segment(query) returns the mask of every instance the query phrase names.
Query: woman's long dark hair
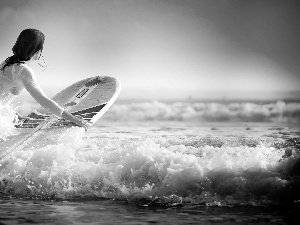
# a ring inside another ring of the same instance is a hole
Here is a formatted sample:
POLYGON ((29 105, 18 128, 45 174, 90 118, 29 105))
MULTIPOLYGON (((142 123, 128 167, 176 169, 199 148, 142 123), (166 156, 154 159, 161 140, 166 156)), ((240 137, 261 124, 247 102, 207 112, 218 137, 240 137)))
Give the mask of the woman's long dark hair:
POLYGON ((13 52, 13 56, 8 57, 5 61, 4 65, 0 69, 1 70, 3 71, 5 67, 12 65, 16 63, 24 63, 29 60, 34 56, 34 54, 40 50, 42 51, 44 43, 45 38, 44 34, 40 31, 35 29, 26 29, 21 32, 15 44, 12 49, 13 52))

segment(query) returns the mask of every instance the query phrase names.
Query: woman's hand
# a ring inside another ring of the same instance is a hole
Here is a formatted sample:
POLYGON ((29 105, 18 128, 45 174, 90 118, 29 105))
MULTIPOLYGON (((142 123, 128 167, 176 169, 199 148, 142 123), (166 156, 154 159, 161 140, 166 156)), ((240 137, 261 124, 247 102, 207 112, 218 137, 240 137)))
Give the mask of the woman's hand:
POLYGON ((84 128, 86 132, 92 124, 92 123, 83 119, 78 117, 78 116, 75 117, 79 119, 79 122, 77 123, 76 124, 84 128))
POLYGON ((30 118, 29 117, 25 117, 21 116, 18 112, 16 112, 16 116, 13 122, 14 123, 21 123, 27 119, 30 120, 30 118))

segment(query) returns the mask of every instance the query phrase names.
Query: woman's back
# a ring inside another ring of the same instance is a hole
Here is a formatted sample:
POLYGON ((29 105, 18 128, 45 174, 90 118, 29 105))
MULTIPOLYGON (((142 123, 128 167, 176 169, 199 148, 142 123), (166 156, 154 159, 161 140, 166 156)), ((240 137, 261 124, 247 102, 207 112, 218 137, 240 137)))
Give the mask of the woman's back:
MULTIPOLYGON (((17 95, 19 95, 24 88, 24 86, 21 80, 19 79, 22 71, 26 66, 25 64, 19 63, 20 64, 15 64, 8 66, 4 67, 4 69, 0 71, 0 101, 5 102, 13 100, 16 96, 17 95)), ((5 62, 1 63, 0 67, 1 69, 4 63, 5 62)))

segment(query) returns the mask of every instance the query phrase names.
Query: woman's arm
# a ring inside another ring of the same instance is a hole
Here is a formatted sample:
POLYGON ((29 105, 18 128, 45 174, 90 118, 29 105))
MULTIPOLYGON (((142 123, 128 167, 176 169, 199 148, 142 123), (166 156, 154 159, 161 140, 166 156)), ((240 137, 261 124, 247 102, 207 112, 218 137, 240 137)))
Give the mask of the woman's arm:
POLYGON ((85 131, 87 131, 87 130, 91 125, 92 124, 88 121, 83 120, 85 119, 81 119, 79 118, 74 116, 70 113, 65 110, 62 113, 61 117, 62 117, 82 127, 84 127, 85 131))
POLYGON ((50 111, 56 115, 64 118, 80 126, 85 128, 86 131, 89 127, 90 127, 89 122, 74 116, 70 113, 66 111, 54 101, 47 97, 39 86, 36 80, 35 76, 33 72, 30 68, 27 67, 23 69, 22 74, 20 74, 19 79, 22 81, 25 88, 38 103, 44 108, 50 111))

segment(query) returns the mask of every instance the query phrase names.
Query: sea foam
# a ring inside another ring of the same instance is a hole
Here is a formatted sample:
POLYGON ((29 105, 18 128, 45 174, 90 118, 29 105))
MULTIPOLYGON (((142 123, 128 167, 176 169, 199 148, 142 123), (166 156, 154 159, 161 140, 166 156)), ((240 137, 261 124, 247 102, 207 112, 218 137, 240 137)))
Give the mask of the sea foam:
POLYGON ((0 104, 0 141, 6 140, 7 137, 17 133, 14 127, 17 121, 16 111, 9 106, 4 106, 0 104))
POLYGON ((220 147, 218 140, 187 138, 184 141, 180 138, 145 137, 141 138, 117 138, 93 136, 88 137, 76 129, 65 130, 64 135, 58 138, 52 133, 51 144, 41 147, 41 143, 49 141, 49 136, 44 140, 36 141, 35 146, 16 152, 1 163, 0 184, 1 194, 46 199, 109 198, 133 201, 152 202, 158 199, 166 199, 166 196, 179 196, 176 200, 197 204, 212 204, 217 201, 221 204, 254 204, 258 204, 282 201, 289 195, 287 189, 291 188, 292 181, 288 172, 298 160, 300 154, 294 150, 288 158, 284 158, 285 151, 267 143, 259 142, 254 146, 252 140, 241 145, 237 145, 237 140, 228 141, 220 147))
MULTIPOLYGON (((122 127, 95 127, 85 134, 81 128, 75 127, 42 133, 29 145, 8 155, 0 164, 0 193, 5 196, 44 199, 91 199, 105 198, 135 201, 145 205, 175 203, 218 205, 266 204, 298 200, 299 179, 295 169, 299 161, 299 140, 289 145, 283 140, 279 138, 277 130, 271 136, 263 129, 258 132, 253 128, 241 131, 240 135, 227 136, 211 128, 202 130, 200 134, 189 131, 192 127, 185 127, 182 122, 195 120, 228 121, 234 120, 251 121, 299 121, 299 103, 288 103, 280 102, 264 104, 244 103, 232 103, 228 104, 179 102, 175 103, 146 102, 144 103, 116 104, 106 113, 104 118, 109 121, 178 121, 176 130, 166 127, 145 130, 142 126, 131 127, 131 133, 136 135, 129 137, 122 131, 122 127), (252 131, 260 136, 256 138, 249 136, 252 131), (275 144, 279 140, 283 141, 281 145, 275 144), (214 132, 221 137, 211 135, 214 132)), ((2 141, 1 146, 17 141, 21 136, 14 127, 15 112, 11 108, 1 107, 0 125, 5 128, 0 130, 2 141)), ((233 128, 228 128, 227 133, 233 132, 233 128)), ((283 129, 285 137, 288 131, 283 129)))

